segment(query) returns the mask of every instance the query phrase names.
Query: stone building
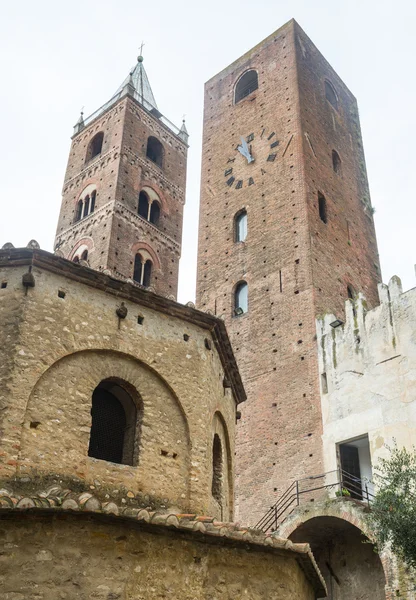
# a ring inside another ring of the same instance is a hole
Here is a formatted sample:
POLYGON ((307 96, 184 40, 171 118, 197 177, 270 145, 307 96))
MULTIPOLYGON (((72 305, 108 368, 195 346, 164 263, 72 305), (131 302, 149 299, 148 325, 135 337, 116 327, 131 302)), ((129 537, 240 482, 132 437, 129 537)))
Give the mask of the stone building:
POLYGON ((40 250, 34 240, 21 250, 7 243, 0 252, 0 527, 1 560, 0 583, 3 600, 41 600, 101 598, 107 600, 168 598, 186 600, 239 597, 256 600, 266 596, 278 600, 311 600, 325 596, 325 585, 308 544, 297 544, 233 523, 234 508, 235 432, 238 405, 245 400, 245 393, 223 320, 174 301, 180 250, 187 132, 173 128, 154 106, 141 60, 115 96, 90 118, 77 122, 68 166, 57 233, 55 255, 40 250))

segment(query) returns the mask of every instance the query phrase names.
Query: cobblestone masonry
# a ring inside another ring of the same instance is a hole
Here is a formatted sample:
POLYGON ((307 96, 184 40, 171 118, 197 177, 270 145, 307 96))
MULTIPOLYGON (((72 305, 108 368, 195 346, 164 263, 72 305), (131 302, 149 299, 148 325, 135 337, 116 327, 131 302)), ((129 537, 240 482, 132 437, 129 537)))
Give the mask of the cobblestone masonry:
POLYGON ((132 508, 120 508, 114 501, 103 504, 94 496, 85 493, 78 496, 56 486, 30 498, 0 490, 0 519, 2 567, 0 577, 3 600, 42 600, 99 598, 105 600, 147 600, 164 598, 175 600, 204 600, 244 598, 258 600, 266 597, 275 600, 312 600, 325 594, 324 584, 307 544, 297 544, 238 527, 234 524, 217 522, 207 517, 198 518, 194 515, 162 515, 132 508))
POLYGON ((348 285, 365 291, 370 306, 377 302, 377 283, 380 278, 377 250, 366 176, 356 100, 296 23, 291 21, 209 81, 205 87, 205 102, 197 292, 197 306, 224 317, 248 395, 237 430, 237 515, 245 522, 254 524, 295 479, 322 471, 322 423, 319 386, 315 317, 326 312, 342 313, 348 285), (250 68, 258 70, 259 88, 235 105, 232 91, 240 75, 250 68), (233 294, 236 284, 242 280, 249 284, 249 312, 236 318, 233 314, 233 294), (233 218, 243 208, 248 214, 248 233, 245 242, 234 243, 233 218), (235 148, 241 142, 240 135, 250 140, 254 162, 250 164, 235 148), (325 78, 332 82, 338 98, 338 111, 325 98, 325 78), (318 192, 325 194, 327 205, 327 224, 319 218, 318 192), (332 164, 332 149, 337 151, 341 159, 342 171, 335 174, 332 164), (226 183, 231 176, 236 178, 230 187, 226 183))
POLYGON ((126 489, 145 506, 155 506, 214 515, 225 520, 232 519, 234 498, 233 481, 236 404, 245 397, 224 325, 220 320, 44 252, 24 249, 0 251, 0 280, 4 287, 0 289, 1 441, 0 481, 15 476, 41 478, 48 476, 74 477, 83 487, 98 484, 104 489, 126 489), (117 464, 88 457, 92 392, 101 381, 110 377, 134 390, 142 409, 141 423, 137 423, 138 457, 134 466, 117 464), (214 433, 219 434, 222 444, 222 510, 211 495, 212 473, 212 448, 214 433), (24 287, 21 277, 29 272, 35 287, 24 287), (120 320, 115 311, 124 301, 127 317, 120 320))

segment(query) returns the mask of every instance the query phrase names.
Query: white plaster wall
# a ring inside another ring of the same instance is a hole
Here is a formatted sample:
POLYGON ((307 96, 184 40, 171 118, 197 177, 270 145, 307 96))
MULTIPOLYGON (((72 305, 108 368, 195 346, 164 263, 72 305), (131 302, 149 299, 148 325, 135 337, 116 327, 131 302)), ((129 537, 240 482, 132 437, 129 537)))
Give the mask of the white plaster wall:
POLYGON ((416 443, 416 287, 403 294, 400 280, 395 276, 387 285, 379 285, 380 305, 367 312, 365 298, 361 295, 353 302, 349 300, 346 304, 346 321, 344 325, 336 328, 329 326, 337 317, 328 314, 317 322, 320 374, 327 373, 328 394, 321 391, 321 400, 323 424, 323 444, 325 471, 330 471, 337 468, 336 444, 368 434, 371 458, 373 469, 380 457, 389 455, 388 447, 396 440, 398 445, 409 448, 416 443))

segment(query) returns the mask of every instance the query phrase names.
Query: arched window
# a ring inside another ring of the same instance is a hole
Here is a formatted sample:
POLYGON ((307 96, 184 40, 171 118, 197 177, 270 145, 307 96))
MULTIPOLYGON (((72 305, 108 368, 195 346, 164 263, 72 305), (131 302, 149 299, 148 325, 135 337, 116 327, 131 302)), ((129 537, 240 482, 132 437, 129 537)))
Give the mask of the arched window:
POLYGON ((77 255, 71 260, 75 263, 79 263, 79 259, 80 260, 78 255, 77 255))
POLYGON ((338 100, 337 95, 333 86, 328 80, 325 80, 325 94, 326 98, 333 107, 337 110, 338 110, 338 100))
POLYGON ((114 380, 104 380, 95 389, 92 396, 92 406, 91 410, 92 422, 88 454, 91 457, 116 463, 133 465, 133 460, 137 421, 137 408, 129 393, 114 380))
POLYGON ((88 250, 86 250, 88 249, 84 250, 81 256, 81 260, 87 261, 88 259, 88 250))
POLYGON ((244 242, 246 238, 247 234, 247 214, 245 210, 243 210, 236 214, 235 219, 235 242, 244 242))
POLYGON ((234 304, 234 315, 238 316, 247 312, 248 310, 248 287, 247 282, 243 281, 237 284, 235 291, 234 304))
POLYGON ((258 73, 253 69, 244 73, 238 81, 235 88, 235 104, 250 94, 258 88, 258 73))
POLYGON ((218 434, 214 434, 213 445, 212 463, 213 467, 212 480, 212 495, 218 502, 221 506, 222 502, 223 464, 222 447, 220 438, 218 434))
POLYGON ((99 132, 93 137, 88 146, 87 151, 86 158, 86 162, 88 162, 101 153, 103 144, 104 136, 104 132, 99 132))
POLYGON ((149 199, 146 193, 142 191, 141 191, 139 195, 139 197, 138 214, 147 220, 148 219, 149 209, 149 199))
POLYGON ((83 201, 82 199, 78 202, 76 210, 75 222, 81 220, 83 211, 83 201))
POLYGON ((89 212, 90 204, 90 199, 89 195, 87 195, 84 201, 83 218, 87 216, 88 216, 89 212))
POLYGON ((134 264, 134 269, 133 280, 145 287, 149 287, 151 279, 152 263, 149 259, 145 261, 141 255, 142 254, 136 254, 134 264))
POLYGON ((325 197, 319 192, 318 193, 318 206, 320 219, 326 224, 327 222, 327 210, 325 197))
POLYGON ((155 201, 153 201, 150 208, 150 219, 149 217, 150 222, 156 225, 157 225, 159 220, 160 214, 160 208, 159 204, 155 201))
POLYGON ((156 164, 161 168, 163 164, 163 146, 160 141, 156 138, 151 135, 148 139, 147 143, 146 156, 156 164))
POLYGON ((341 160, 339 155, 336 150, 333 150, 332 153, 332 159, 333 169, 335 173, 340 174, 341 172, 341 160))
POLYGON ((90 213, 94 212, 95 207, 96 195, 96 190, 93 190, 91 194, 91 198, 90 213))

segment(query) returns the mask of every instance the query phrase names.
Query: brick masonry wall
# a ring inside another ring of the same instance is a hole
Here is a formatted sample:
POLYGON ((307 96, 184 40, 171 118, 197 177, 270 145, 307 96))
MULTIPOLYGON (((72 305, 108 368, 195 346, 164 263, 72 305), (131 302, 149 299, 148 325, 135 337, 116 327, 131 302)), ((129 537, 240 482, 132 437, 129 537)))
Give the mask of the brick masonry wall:
MULTIPOLYGON (((312 233, 318 226, 306 156, 304 123, 307 98, 300 92, 301 78, 308 78, 306 67, 299 64, 296 47, 300 29, 291 21, 208 82, 205 88, 205 103, 197 293, 197 307, 210 310, 225 319, 248 396, 237 429, 237 517, 253 525, 295 479, 322 472, 322 432, 315 324, 315 316, 326 306, 339 305, 341 285, 337 280, 337 273, 346 271, 351 259, 341 248, 335 258, 343 263, 332 277, 329 273, 330 248, 338 243, 336 226, 330 225, 330 244, 322 248, 315 243, 312 233), (233 90, 239 76, 250 68, 258 69, 259 89, 237 104, 233 104, 233 90), (245 279, 249 289, 249 312, 237 318, 233 314, 233 295, 236 284, 245 279), (233 221, 235 214, 245 208, 248 216, 248 233, 245 243, 234 243, 233 221), (246 137, 252 133, 254 162, 250 164, 235 150, 241 136, 246 137), (226 172, 231 166, 237 181, 243 180, 242 188, 228 187, 226 172), (328 275, 326 280, 315 265, 322 261, 328 275), (266 160, 270 153, 277 153, 274 161, 266 160), (325 290, 320 301, 319 288, 325 290)), ((376 283, 374 264, 368 264, 372 249, 361 253, 364 275, 359 281, 351 280, 352 286, 366 285, 371 293, 376 283)), ((310 120, 322 138, 326 129, 319 124, 325 116, 311 106, 310 120)), ((324 194, 334 175, 316 166, 324 194)), ((324 59, 315 57, 313 65, 323 80, 325 72, 320 62, 324 59)), ((317 136, 315 143, 322 155, 327 151, 327 143, 317 136)), ((359 225, 368 229, 369 218, 362 215, 359 225)), ((358 221, 360 202, 356 197, 354 218, 358 221)), ((361 229, 353 229, 355 244, 361 229)), ((344 300, 347 294, 344 273, 343 287, 344 300)), ((365 247, 367 241, 360 238, 359 247, 365 247)), ((352 244, 352 257, 359 252, 352 244)), ((316 81, 311 77, 310 85, 315 87, 316 81)))
POLYGON ((153 264, 151 286, 158 293, 176 297, 181 246, 183 210, 185 195, 187 147, 184 143, 130 97, 124 97, 73 138, 64 184, 62 204, 57 230, 55 246, 65 258, 71 259, 74 251, 82 242, 89 246, 89 265, 96 270, 108 269, 121 278, 133 278, 134 254, 142 247, 150 251, 153 264), (161 205, 161 215, 156 227, 138 215, 138 202, 140 190, 145 187, 151 188, 158 197, 161 205), (75 224, 76 207, 84 189, 92 183, 97 189, 95 212, 75 224), (164 151, 163 168, 159 167, 146 157, 147 139, 151 134, 162 143, 164 151), (86 164, 85 159, 89 142, 100 131, 105 132, 102 153, 86 164))
POLYGON ((0 341, 2 388, 0 418, 1 452, 0 473, 3 484, 15 476, 34 478, 53 476, 74 477, 82 483, 112 490, 121 487, 150 505, 176 508, 180 512, 191 511, 231 520, 233 513, 235 402, 231 389, 223 387, 224 369, 210 333, 197 325, 126 300, 127 317, 120 321, 115 312, 121 301, 114 295, 37 267, 32 268, 36 286, 25 292, 21 279, 28 267, 0 267, 0 281, 7 281, 7 287, 0 290, 0 341), (133 466, 116 464, 88 457, 91 417, 91 396, 96 386, 106 378, 114 378, 131 387, 143 406, 141 423, 137 422, 138 457, 133 466), (222 441, 223 485, 222 513, 211 493, 212 477, 212 448, 214 433, 218 433, 222 441), (211 340, 211 349, 206 347, 205 339, 211 340), (144 317, 142 325, 137 322, 138 315, 144 317))
POLYGON ((30 516, 20 515, 16 517, 3 518, 0 525, 1 535, 2 568, 0 578, 3 600, 71 600, 75 598, 95 598, 104 600, 131 599, 142 600, 165 599, 198 600, 240 598, 259 600, 267 597, 276 600, 314 600, 315 594, 295 556, 284 551, 272 553, 266 548, 249 548, 241 542, 234 542, 233 546, 224 544, 220 537, 208 543, 197 531, 193 535, 150 526, 141 528, 131 523, 101 521, 80 515, 30 516))

